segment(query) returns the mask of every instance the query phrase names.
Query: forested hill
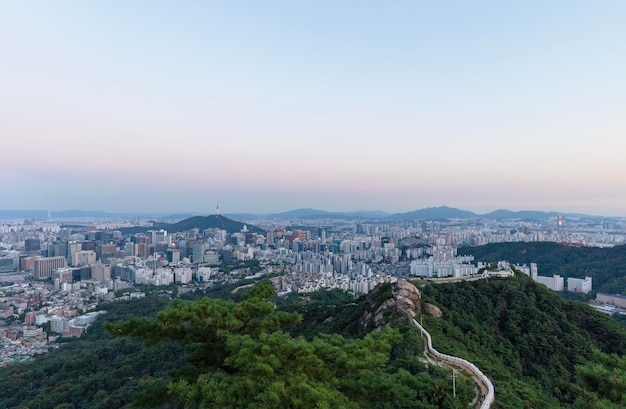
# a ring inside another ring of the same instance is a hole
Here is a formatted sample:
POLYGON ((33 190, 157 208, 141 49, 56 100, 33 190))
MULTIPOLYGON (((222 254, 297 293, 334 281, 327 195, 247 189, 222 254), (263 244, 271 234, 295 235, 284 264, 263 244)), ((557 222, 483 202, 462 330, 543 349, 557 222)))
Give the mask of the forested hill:
POLYGON ((258 226, 248 225, 221 215, 210 215, 208 216, 194 216, 172 224, 159 222, 153 222, 153 227, 130 227, 118 229, 124 234, 132 234, 143 233, 149 230, 158 229, 163 229, 169 232, 181 232, 198 228, 200 231, 211 228, 217 228, 225 230, 229 233, 234 233, 241 232, 245 225, 249 233, 262 233, 265 231, 258 226))
POLYGON ((617 354, 608 361, 617 366, 617 357, 626 354, 626 330, 618 323, 594 310, 584 303, 566 300, 522 274, 512 279, 494 279, 449 284, 428 285, 421 290, 425 301, 436 305, 442 310, 442 319, 424 315, 424 327, 432 334, 434 346, 442 352, 462 357, 474 363, 494 382, 496 389, 496 408, 573 408, 626 407, 626 396, 620 386, 626 382, 625 364, 613 372, 615 385, 610 385, 613 368, 609 369, 597 363, 607 359, 608 354, 617 354), (611 389, 613 402, 602 402, 611 389))
MULTIPOLYGON (((522 274, 514 278, 482 280, 452 284, 421 284, 422 310, 426 311, 429 303, 442 309, 442 318, 436 318, 424 312, 422 316, 424 327, 432 334, 434 346, 441 352, 464 358, 475 364, 494 382, 496 389, 496 408, 506 409, 551 408, 573 408, 577 409, 626 407, 626 395, 621 395, 621 385, 626 382, 626 361, 615 358, 626 354, 626 328, 581 302, 568 301, 522 274), (610 384, 611 372, 618 377, 610 384), (610 392, 613 400, 605 399, 610 392)), ((363 300, 356 303, 341 303, 339 293, 334 299, 331 292, 313 294, 308 302, 293 307, 303 316, 303 321, 294 329, 309 336, 321 332, 359 334, 358 321, 367 307, 363 300)))
POLYGON ((168 301, 161 297, 149 296, 138 300, 117 302, 106 305, 107 314, 102 315, 80 339, 69 339, 60 348, 34 358, 32 362, 8 367, 0 368, 0 408, 45 409, 74 409, 78 408, 101 409, 129 407, 136 399, 147 402, 147 407, 156 407, 153 399, 159 395, 155 392, 165 388, 169 372, 181 366, 184 360, 179 347, 173 343, 160 345, 149 349, 145 348, 140 340, 116 337, 106 332, 104 328, 105 321, 116 321, 136 316, 153 316, 167 305, 168 301))
POLYGON ((593 290, 601 292, 626 294, 626 245, 609 248, 587 247, 573 247, 550 242, 538 242, 530 243, 516 242, 514 243, 497 243, 474 247, 462 247, 458 249, 458 254, 474 255, 476 261, 492 262, 496 260, 506 260, 512 263, 527 264, 534 262, 538 265, 539 275, 549 276, 556 274, 567 277, 583 278, 587 276, 593 277, 593 290))
MULTIPOLYGON (((423 344, 417 330, 396 320, 398 314, 383 314, 390 327, 370 334, 371 328, 360 323, 360 318, 384 304, 392 294, 389 284, 382 285, 369 295, 356 299, 336 291, 322 291, 307 295, 293 295, 285 299, 274 299, 271 285, 267 282, 237 293, 238 302, 201 297, 185 303, 154 297, 105 305, 109 313, 102 316, 83 338, 70 341, 59 349, 36 358, 32 363, 0 369, 0 407, 45 408, 93 408, 128 407, 138 398, 145 407, 177 408, 188 407, 274 408, 279 407, 307 408, 324 407, 360 409, 376 408, 461 409, 475 396, 472 381, 459 373, 456 399, 451 396, 451 371, 423 362, 423 344), (103 321, 132 320, 108 326, 110 333, 103 332, 103 321), (157 309, 165 307, 159 318, 135 319, 132 315, 154 317, 157 309), (141 339, 152 347, 142 346, 141 339)), ((435 347, 442 352, 470 360, 495 382, 496 396, 495 409, 562 408, 578 409, 626 407, 626 358, 626 328, 579 302, 567 301, 521 274, 513 278, 446 284, 415 283, 421 286, 421 311, 433 311, 432 304, 440 308, 441 317, 422 313, 423 324, 432 336, 435 347)))

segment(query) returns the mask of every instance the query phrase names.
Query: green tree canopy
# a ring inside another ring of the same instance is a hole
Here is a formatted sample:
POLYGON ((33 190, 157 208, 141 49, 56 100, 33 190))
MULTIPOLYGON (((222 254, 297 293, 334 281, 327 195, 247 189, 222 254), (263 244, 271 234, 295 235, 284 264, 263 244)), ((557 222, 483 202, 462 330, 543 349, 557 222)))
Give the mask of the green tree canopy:
MULTIPOLYGON (((149 346, 164 341, 176 341, 188 349, 188 367, 173 373, 168 389, 169 393, 190 408, 368 408, 404 407, 412 408, 458 407, 459 401, 445 400, 444 386, 435 382, 427 373, 417 371, 413 373, 389 364, 392 352, 403 340, 399 330, 389 328, 354 339, 347 339, 337 334, 321 334, 308 341, 303 337, 293 337, 281 329, 299 322, 301 315, 277 310, 271 299, 275 295, 273 287, 268 280, 250 289, 241 303, 208 298, 188 302, 174 301, 154 319, 134 319, 107 326, 112 333, 142 338, 149 346)), ((466 388, 471 395, 471 386, 466 388)))

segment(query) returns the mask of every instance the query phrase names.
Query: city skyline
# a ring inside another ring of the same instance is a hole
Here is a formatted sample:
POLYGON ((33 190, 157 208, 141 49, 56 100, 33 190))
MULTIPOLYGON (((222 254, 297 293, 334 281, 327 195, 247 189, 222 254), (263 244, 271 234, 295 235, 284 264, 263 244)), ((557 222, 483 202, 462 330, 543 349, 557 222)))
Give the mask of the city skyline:
POLYGON ((363 2, 299 4, 239 2, 226 4, 145 2, 65 3, 6 2, 0 5, 0 37, 0 90, 0 209, 100 210, 110 212, 212 212, 218 200, 223 213, 269 213, 307 207, 332 211, 381 210, 392 213, 446 205, 485 214, 496 209, 553 211, 626 217, 626 166, 623 161, 625 131, 626 59, 624 52, 626 4, 614 0, 600 3, 554 1, 548 4, 448 3, 399 2, 391 5, 363 2))

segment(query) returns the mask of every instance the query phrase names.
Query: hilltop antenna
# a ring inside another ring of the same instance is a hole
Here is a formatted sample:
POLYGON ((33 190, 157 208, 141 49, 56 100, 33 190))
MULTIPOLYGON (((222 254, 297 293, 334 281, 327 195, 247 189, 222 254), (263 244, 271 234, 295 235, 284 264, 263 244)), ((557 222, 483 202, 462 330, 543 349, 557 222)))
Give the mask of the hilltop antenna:
POLYGON ((216 216, 219 216, 219 202, 216 202, 216 216))

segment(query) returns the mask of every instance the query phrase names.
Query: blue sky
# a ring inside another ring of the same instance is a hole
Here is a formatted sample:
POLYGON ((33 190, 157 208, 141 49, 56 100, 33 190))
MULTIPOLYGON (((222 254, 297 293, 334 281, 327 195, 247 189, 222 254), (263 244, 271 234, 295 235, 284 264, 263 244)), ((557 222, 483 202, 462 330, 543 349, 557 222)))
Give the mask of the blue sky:
POLYGON ((621 1, 483 2, 191 2, 51 2, 7 1, 0 3, 0 180, 6 194, 0 195, 0 208, 98 209, 112 211, 200 211, 213 208, 217 200, 225 212, 282 211, 300 206, 333 210, 376 209, 402 211, 443 204, 481 212, 499 208, 553 210, 626 216, 626 168, 624 164, 626 125, 626 3, 621 1))

